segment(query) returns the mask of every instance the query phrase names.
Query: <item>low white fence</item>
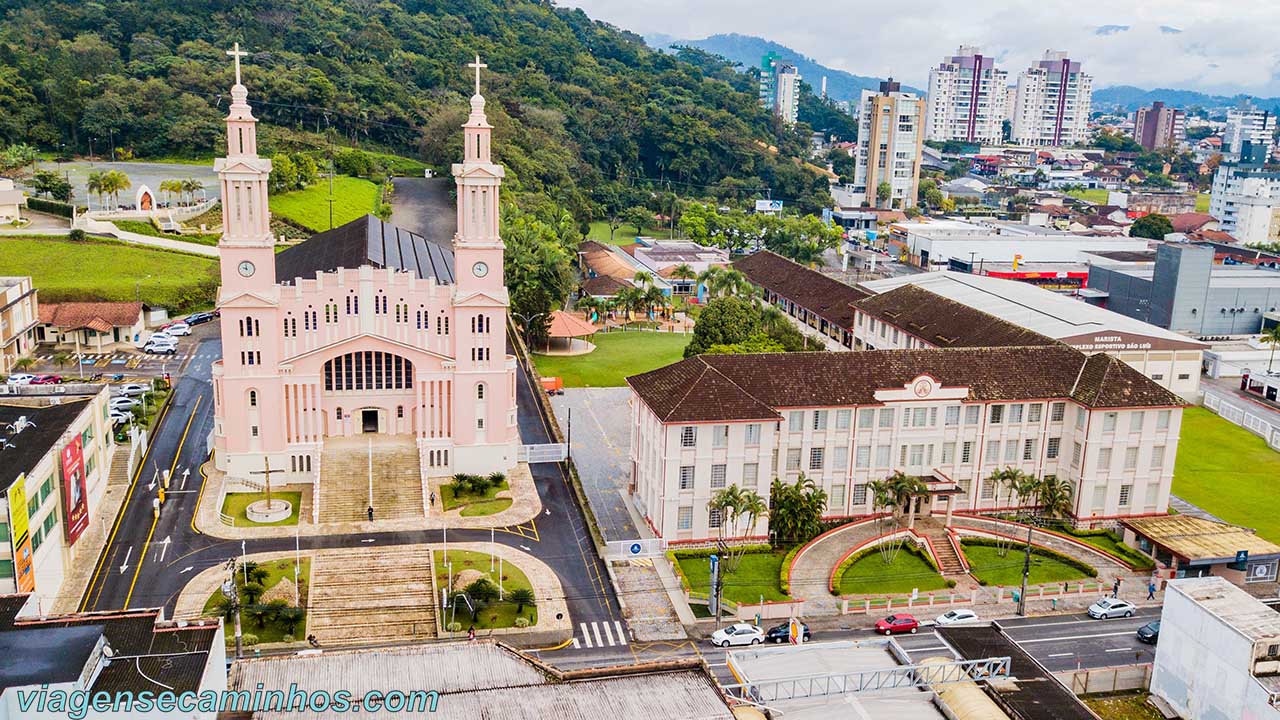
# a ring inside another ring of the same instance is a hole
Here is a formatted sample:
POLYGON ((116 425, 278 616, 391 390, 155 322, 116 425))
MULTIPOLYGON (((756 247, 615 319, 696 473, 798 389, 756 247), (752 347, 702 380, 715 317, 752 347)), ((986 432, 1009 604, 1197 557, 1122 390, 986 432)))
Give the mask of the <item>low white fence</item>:
POLYGON ((1273 423, 1265 416, 1249 409, 1249 401, 1211 390, 1206 390, 1204 398, 1204 406, 1221 417, 1260 436, 1274 449, 1280 451, 1280 427, 1273 423))
POLYGON ((1104 668, 1084 669, 1054 673, 1054 676, 1066 686, 1076 695, 1111 693, 1136 690, 1144 690, 1149 689, 1153 666, 1149 663, 1104 668))

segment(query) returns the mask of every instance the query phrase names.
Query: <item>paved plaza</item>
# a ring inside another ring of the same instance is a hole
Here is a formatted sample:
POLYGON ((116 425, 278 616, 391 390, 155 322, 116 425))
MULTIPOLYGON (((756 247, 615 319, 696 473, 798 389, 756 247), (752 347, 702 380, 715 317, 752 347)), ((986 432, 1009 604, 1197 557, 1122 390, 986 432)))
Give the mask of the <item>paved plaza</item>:
POLYGON ((630 388, 616 388, 566 388, 563 395, 552 396, 551 402, 560 426, 570 437, 572 455, 600 529, 607 541, 632 539, 644 536, 637 530, 632 514, 628 511, 626 491, 630 478, 630 388))

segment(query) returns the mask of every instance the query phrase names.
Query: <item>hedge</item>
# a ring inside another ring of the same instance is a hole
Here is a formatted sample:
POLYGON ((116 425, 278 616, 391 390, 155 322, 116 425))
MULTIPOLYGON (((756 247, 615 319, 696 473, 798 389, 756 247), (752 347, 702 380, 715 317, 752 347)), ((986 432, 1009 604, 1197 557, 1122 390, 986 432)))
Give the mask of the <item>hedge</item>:
MULTIPOLYGON (((1097 578, 1099 574, 1096 568, 1075 558, 1041 546, 1033 545, 1031 551, 1035 554, 1052 559, 1080 570, 1090 577, 1097 578)), ((1007 543, 1002 543, 992 539, 975 537, 966 537, 961 540, 961 546, 970 545, 991 547, 1026 547, 1015 542, 1012 546, 1007 543)))
POLYGON ((1090 544, 1094 549, 1107 554, 1115 556, 1138 569, 1153 569, 1155 564, 1152 558, 1128 546, 1112 530, 1102 529, 1078 529, 1071 528, 1060 531, 1075 538, 1097 537, 1109 537, 1115 545, 1114 549, 1103 548, 1090 544))
MULTIPOLYGON (((666 550, 666 556, 671 562, 684 590, 691 591, 691 586, 681 569, 678 559, 685 558, 707 557, 720 552, 719 548, 699 548, 695 549, 675 550, 666 550)), ((774 548, 768 544, 753 544, 744 546, 734 546, 734 550, 742 550, 744 554, 759 553, 774 553, 774 548)), ((790 595, 785 590, 783 594, 790 595)))
POLYGON ((73 206, 69 204, 56 201, 32 197, 28 197, 26 204, 29 209, 59 216, 64 217, 69 219, 73 217, 73 206))
POLYGON ((807 543, 796 543, 788 552, 784 557, 780 569, 780 589, 784 595, 790 596, 789 576, 791 567, 795 557, 798 553, 807 543))

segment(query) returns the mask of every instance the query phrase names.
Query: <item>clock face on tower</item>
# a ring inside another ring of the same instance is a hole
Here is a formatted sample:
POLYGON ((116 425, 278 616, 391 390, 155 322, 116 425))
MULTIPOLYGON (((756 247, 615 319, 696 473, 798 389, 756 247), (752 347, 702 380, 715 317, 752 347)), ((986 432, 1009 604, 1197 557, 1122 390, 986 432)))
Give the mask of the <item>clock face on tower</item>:
POLYGON ((473 274, 478 278, 482 278, 486 276, 489 270, 487 264, 483 262, 477 262, 473 265, 472 270, 473 274))
POLYGON ((241 262, 238 266, 238 271, 241 276, 247 278, 252 276, 255 271, 255 267, 253 263, 247 260, 241 262))

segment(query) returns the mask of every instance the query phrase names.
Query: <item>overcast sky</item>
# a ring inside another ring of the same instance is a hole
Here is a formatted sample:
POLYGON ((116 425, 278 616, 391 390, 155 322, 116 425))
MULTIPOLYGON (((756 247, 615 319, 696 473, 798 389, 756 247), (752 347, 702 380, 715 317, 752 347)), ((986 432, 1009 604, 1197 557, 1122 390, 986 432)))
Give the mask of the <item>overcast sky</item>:
POLYGON ((1067 50, 1095 79, 1095 87, 1122 84, 1147 88, 1170 87, 1214 92, 1280 95, 1280 3, 1275 0, 996 0, 914 0, 908 3, 861 0, 556 0, 560 5, 581 7, 592 17, 641 34, 661 33, 688 40, 729 32, 763 37, 795 49, 822 64, 858 74, 881 76, 889 74, 924 88, 929 67, 963 43, 979 45, 999 58, 1012 77, 1047 48, 1067 50), (876 14, 887 7, 901 9, 888 15, 876 14))

